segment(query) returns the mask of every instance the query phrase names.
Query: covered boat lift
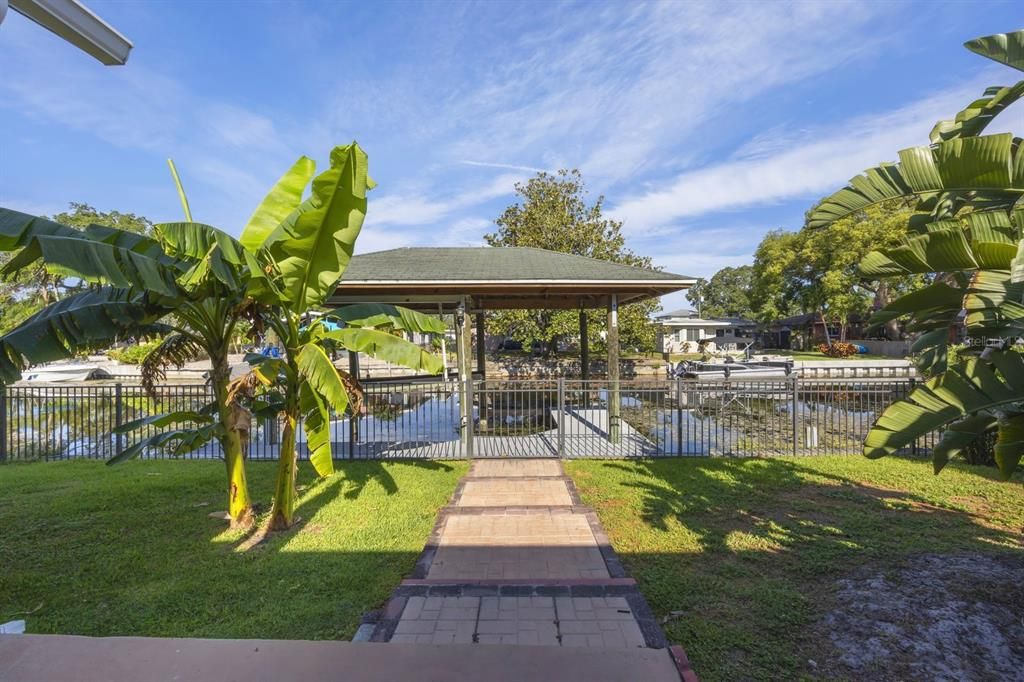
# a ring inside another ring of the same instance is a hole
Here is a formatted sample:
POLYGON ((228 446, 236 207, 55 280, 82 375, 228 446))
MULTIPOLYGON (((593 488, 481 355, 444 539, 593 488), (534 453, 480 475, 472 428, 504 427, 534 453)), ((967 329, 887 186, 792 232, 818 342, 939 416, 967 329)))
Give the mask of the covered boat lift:
MULTIPOLYGON (((354 256, 327 305, 335 307, 366 302, 389 303, 428 313, 454 315, 459 393, 469 395, 473 372, 472 323, 475 315, 476 337, 476 371, 485 379, 484 317, 487 311, 522 309, 579 310, 581 379, 590 379, 587 331, 589 311, 602 310, 607 317, 607 361, 610 390, 608 405, 608 430, 613 443, 620 438, 618 306, 657 297, 687 289, 695 283, 697 278, 530 247, 407 247, 354 256)), ((460 400, 463 435, 472 416, 470 400, 460 400)))

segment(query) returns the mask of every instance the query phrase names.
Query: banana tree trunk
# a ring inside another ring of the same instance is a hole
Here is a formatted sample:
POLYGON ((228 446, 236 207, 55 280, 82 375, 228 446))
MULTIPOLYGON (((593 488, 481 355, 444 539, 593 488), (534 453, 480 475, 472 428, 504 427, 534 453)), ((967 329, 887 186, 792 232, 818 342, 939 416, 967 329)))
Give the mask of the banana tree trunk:
POLYGON ((220 440, 224 452, 228 481, 229 511, 232 528, 247 528, 253 523, 254 516, 248 491, 241 440, 237 431, 228 431, 225 437, 220 440))
POLYGON ((218 415, 224 431, 219 440, 223 452, 228 482, 227 488, 229 504, 228 511, 232 528, 247 528, 254 522, 254 515, 248 489, 244 461, 244 455, 241 437, 238 431, 234 429, 231 406, 227 404, 227 387, 230 370, 226 354, 221 357, 212 358, 211 382, 217 403, 218 415))
POLYGON ((290 410, 285 413, 284 431, 282 438, 275 492, 271 513, 270 530, 286 530, 293 524, 296 495, 296 475, 297 471, 296 440, 297 413, 290 410))

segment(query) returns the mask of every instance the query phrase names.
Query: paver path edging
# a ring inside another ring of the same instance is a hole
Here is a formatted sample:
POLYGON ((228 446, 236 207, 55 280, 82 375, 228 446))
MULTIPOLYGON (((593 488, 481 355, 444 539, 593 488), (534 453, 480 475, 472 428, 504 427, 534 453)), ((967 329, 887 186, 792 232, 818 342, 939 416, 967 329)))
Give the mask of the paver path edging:
MULTIPOLYGON (((558 459, 488 459, 475 461, 457 487, 450 503, 441 510, 433 531, 411 577, 402 583, 377 618, 370 641, 415 644, 502 644, 583 647, 620 650, 640 648, 663 649, 668 646, 665 636, 634 580, 627 577, 594 511, 584 505, 558 459)), ((672 655, 682 674, 685 656, 672 655)), ((686 670, 688 680, 694 679, 692 670, 686 670)))

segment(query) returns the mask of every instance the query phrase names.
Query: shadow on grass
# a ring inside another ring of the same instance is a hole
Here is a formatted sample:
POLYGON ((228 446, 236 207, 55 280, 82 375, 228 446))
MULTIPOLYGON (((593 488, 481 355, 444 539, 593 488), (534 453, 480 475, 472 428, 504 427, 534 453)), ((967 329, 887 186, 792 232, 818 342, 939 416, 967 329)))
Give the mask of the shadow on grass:
MULTIPOLYGON (((695 535, 701 550, 737 550, 744 545, 730 540, 737 532, 750 534, 752 547, 759 536, 764 542, 760 545, 778 551, 808 543, 831 545, 844 552, 856 549, 871 552, 901 541, 901 550, 926 549, 944 542, 981 548, 1019 544, 1020 533, 993 525, 984 496, 972 496, 968 490, 951 504, 941 490, 931 495, 907 490, 903 478, 865 480, 791 460, 765 459, 655 460, 632 462, 606 462, 603 466, 621 471, 628 479, 621 484, 638 492, 642 497, 640 517, 650 528, 666 532, 674 524, 695 535), (941 530, 940 535, 918 536, 920 532, 941 530)), ((1020 482, 1006 483, 998 481, 994 468, 971 467, 982 484, 1020 487, 1020 482)), ((917 472, 927 477, 933 475, 921 465, 917 472)))
MULTIPOLYGON (((353 462, 336 463, 336 472, 327 478, 315 480, 302 491, 296 507, 306 518, 311 518, 324 507, 341 497, 347 500, 357 500, 368 485, 373 481, 382 487, 387 496, 391 496, 400 493, 398 484, 388 469, 388 463, 380 461, 353 462)), ((400 461, 400 466, 434 472, 451 472, 454 468, 445 462, 425 460, 400 461)))
MULTIPOLYGON (((998 481, 994 469, 956 465, 934 477, 929 462, 892 457, 879 461, 838 457, 807 459, 674 459, 572 464, 584 501, 594 505, 619 555, 659 616, 669 617, 665 627, 669 640, 683 643, 703 680, 817 678, 807 661, 837 659, 822 621, 834 605, 837 581, 865 572, 898 572, 926 556, 998 554, 1016 562, 1023 560, 1020 528, 1024 523, 1024 493, 1019 476, 1009 483, 998 481)), ((1018 613, 1024 608, 1024 598, 1004 592, 992 599, 1010 599, 1018 613)), ((921 602, 922 614, 935 605, 921 602)))
MULTIPOLYGON (((239 535, 224 530, 224 522, 208 516, 224 504, 223 465, 215 461, 147 461, 111 468, 97 462, 41 463, 0 469, 0 563, 0 622, 29 610, 28 632, 103 636, 130 635, 238 638, 345 639, 353 634, 362 614, 381 605, 400 581, 412 570, 434 523, 437 510, 450 499, 461 465, 429 462, 337 462, 337 475, 317 483, 307 463, 300 466, 300 484, 308 486, 300 499, 299 514, 307 521, 291 531, 272 535, 257 551, 236 552, 239 535)), ((248 468, 251 495, 269 509, 277 462, 250 463, 248 468)))

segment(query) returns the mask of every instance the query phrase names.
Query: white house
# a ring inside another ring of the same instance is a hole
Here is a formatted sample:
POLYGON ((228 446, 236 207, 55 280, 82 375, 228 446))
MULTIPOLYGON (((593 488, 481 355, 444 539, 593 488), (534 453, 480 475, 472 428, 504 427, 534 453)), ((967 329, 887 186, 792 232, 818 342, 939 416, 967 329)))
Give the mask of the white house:
POLYGON ((754 340, 755 322, 739 318, 720 318, 706 319, 699 317, 695 311, 688 308, 657 314, 653 319, 658 328, 658 345, 662 353, 686 353, 697 352, 700 342, 704 341, 708 350, 741 350, 754 340))

